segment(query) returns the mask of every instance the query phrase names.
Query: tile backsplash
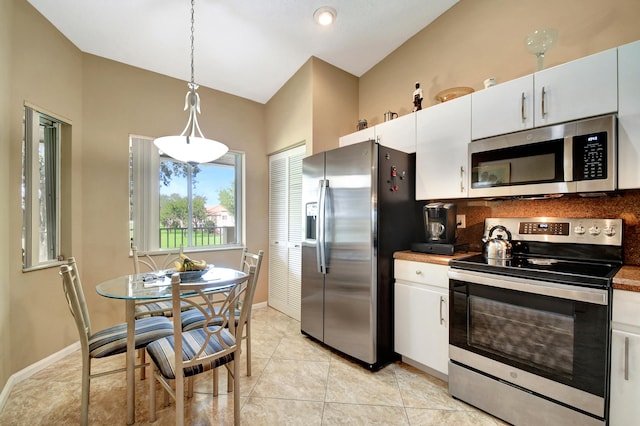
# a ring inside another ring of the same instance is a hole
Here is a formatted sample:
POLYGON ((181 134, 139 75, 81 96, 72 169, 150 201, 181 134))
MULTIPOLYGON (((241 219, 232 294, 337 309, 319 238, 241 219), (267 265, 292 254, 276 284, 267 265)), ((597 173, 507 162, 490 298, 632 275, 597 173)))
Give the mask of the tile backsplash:
POLYGON ((623 233, 624 263, 630 265, 640 265, 640 190, 620 191, 605 197, 582 197, 575 195, 568 195, 560 198, 537 200, 512 199, 491 201, 479 200, 453 200, 457 205, 457 213, 466 215, 466 228, 457 230, 457 243, 469 243, 471 250, 480 251, 482 246, 481 240, 485 217, 583 217, 606 218, 623 218, 623 233))

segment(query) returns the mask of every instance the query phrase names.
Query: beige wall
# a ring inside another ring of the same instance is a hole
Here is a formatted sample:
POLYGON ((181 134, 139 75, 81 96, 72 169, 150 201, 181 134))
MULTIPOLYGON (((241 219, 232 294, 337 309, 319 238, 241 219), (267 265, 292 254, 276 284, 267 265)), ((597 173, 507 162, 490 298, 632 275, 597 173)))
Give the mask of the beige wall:
POLYGON ((370 125, 382 122, 384 111, 391 110, 403 115, 409 113, 413 107, 412 96, 416 81, 420 82, 424 92, 423 108, 436 103, 435 95, 442 90, 458 86, 468 86, 478 90, 482 90, 484 78, 493 77, 502 82, 535 72, 535 56, 527 52, 524 43, 525 35, 536 29, 554 27, 559 31, 558 43, 546 54, 545 67, 556 65, 629 42, 640 39, 640 1, 636 0, 517 0, 462 0, 441 17, 413 37, 360 78, 359 99, 360 118, 366 118, 370 125))
POLYGON ((342 135, 352 132, 357 121, 358 105, 358 78, 313 56, 300 68, 266 104, 266 120, 268 152, 275 153, 296 145, 302 142, 306 143, 308 156, 309 155, 338 147, 338 138, 342 135))
MULTIPOLYGON (((64 301, 57 269, 47 269, 24 273, 21 269, 21 210, 20 205, 22 120, 24 103, 29 102, 48 112, 52 112, 72 122, 73 156, 78 157, 82 142, 82 54, 24 0, 12 0, 11 59, 11 90, 9 109, 10 148, 9 153, 9 181, 10 190, 8 199, 10 227, 5 234, 9 276, 10 323, 2 331, 10 334, 10 373, 14 372, 45 357, 78 339, 77 332, 64 301)), ((62 204, 82 198, 79 175, 81 164, 73 160, 62 172, 65 176, 77 175, 72 183, 73 193, 67 188, 62 195, 62 204)), ((78 252, 74 253, 81 259, 81 207, 78 203, 69 213, 72 221, 71 242, 78 252)))
POLYGON ((312 68, 310 59, 300 68, 266 104, 265 115, 267 152, 270 154, 278 152, 303 142, 307 144, 307 152, 310 153, 312 148, 312 68))
MULTIPOLYGON (((154 137, 180 132, 186 123, 187 113, 183 111, 183 101, 188 83, 91 55, 83 55, 83 122, 84 126, 82 164, 82 229, 84 286, 94 288, 96 283, 114 276, 114 266, 124 273, 129 272, 132 263, 128 257, 128 221, 129 191, 128 136, 132 134, 154 137)), ((267 205, 266 158, 263 105, 217 91, 201 87, 199 91, 201 102, 200 126, 205 136, 224 142, 232 150, 246 152, 246 179, 247 247, 254 251, 261 249, 267 251, 267 205)), ((121 302, 105 300, 93 291, 89 302, 94 308, 91 315, 103 325, 113 324, 113 311, 119 309, 121 302)), ((196 255, 216 265, 239 266, 240 252, 225 250, 196 255)), ((255 301, 266 301, 268 269, 266 264, 261 273, 255 301)))
MULTIPOLYGON (((12 31, 0 44, 0 58, 11 64, 10 74, 5 76, 5 66, 0 73, 0 88, 10 81, 11 96, 0 104, 1 118, 8 126, 1 126, 0 163, 10 167, 0 167, 0 198, 9 209, 8 220, 1 220, 7 209, 0 210, 0 229, 6 237, 0 252, 0 272, 0 387, 4 386, 10 375, 76 341, 78 336, 64 299, 57 267, 25 273, 21 269, 21 218, 20 201, 22 113, 25 100, 72 123, 71 143, 64 148, 62 204, 69 214, 70 221, 63 223, 68 242, 63 255, 78 258, 87 300, 95 329, 124 321, 124 303, 99 297, 94 288, 99 281, 132 271, 132 263, 128 256, 128 138, 130 133, 153 137, 180 132, 188 119, 182 108, 187 86, 184 82, 90 55, 82 53, 24 0, 12 0, 1 4, 0 31, 12 31), (2 25, 5 20, 13 25, 2 25)), ((246 245, 250 250, 267 249, 268 194, 264 105, 201 87, 202 112, 200 124, 205 135, 226 142, 231 149, 246 152, 246 245)), ((198 254, 214 264, 234 266, 239 264, 240 250, 222 250, 198 254)), ((267 301, 268 263, 264 264, 255 301, 267 301)))
POLYGON ((337 68, 330 64, 317 58, 312 58, 313 79, 312 84, 312 95, 313 111, 312 115, 313 125, 313 154, 338 147, 338 138, 355 130, 358 117, 358 78, 337 68))
MULTIPOLYGON (((11 102, 9 94, 11 86, 10 81, 11 76, 10 72, 12 23, 12 16, 13 2, 3 1, 0 5, 0 93, 6 94, 0 98, 0 205, 9 206, 10 187, 9 182, 10 131, 9 127, 10 121, 11 102)), ((0 388, 2 388, 12 373, 10 358, 11 349, 10 330, 10 271, 9 267, 11 263, 8 254, 9 245, 4 243, 0 245, 0 388)), ((7 207, 0 209, 0 235, 8 235, 10 229, 9 212, 7 207)))

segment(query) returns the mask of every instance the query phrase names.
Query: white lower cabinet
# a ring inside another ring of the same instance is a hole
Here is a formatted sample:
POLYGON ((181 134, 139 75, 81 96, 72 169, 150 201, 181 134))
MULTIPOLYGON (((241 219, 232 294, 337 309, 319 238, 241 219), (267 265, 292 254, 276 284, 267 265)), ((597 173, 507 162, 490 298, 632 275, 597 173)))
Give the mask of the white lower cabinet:
POLYGON ((448 266, 401 260, 395 260, 394 343, 394 351, 446 376, 448 375, 448 335, 449 331, 448 316, 448 266))
POLYGON ((638 424, 640 417, 640 317, 637 313, 640 309, 640 293, 618 290, 614 290, 613 303, 613 314, 611 360, 610 401, 610 426, 617 426, 638 424))

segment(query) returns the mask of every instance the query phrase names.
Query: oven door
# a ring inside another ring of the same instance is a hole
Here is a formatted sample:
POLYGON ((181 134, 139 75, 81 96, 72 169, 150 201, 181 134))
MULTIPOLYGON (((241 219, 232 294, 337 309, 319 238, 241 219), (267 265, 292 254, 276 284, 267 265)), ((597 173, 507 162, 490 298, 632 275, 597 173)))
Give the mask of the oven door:
POLYGON ((609 319, 610 315, 608 290, 604 290, 453 269, 449 271, 450 283, 450 357, 453 361, 515 385, 598 416, 604 417, 608 378, 609 319))

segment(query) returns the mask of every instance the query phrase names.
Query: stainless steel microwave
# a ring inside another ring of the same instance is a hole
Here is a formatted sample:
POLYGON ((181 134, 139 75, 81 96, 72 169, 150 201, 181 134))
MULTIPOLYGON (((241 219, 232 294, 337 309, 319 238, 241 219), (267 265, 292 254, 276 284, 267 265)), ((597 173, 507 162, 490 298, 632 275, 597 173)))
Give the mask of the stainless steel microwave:
POLYGON ((475 141, 469 143, 469 156, 470 176, 469 197, 498 197, 531 196, 553 194, 601 192, 615 190, 617 185, 617 130, 616 114, 603 116, 523 131, 475 141))

